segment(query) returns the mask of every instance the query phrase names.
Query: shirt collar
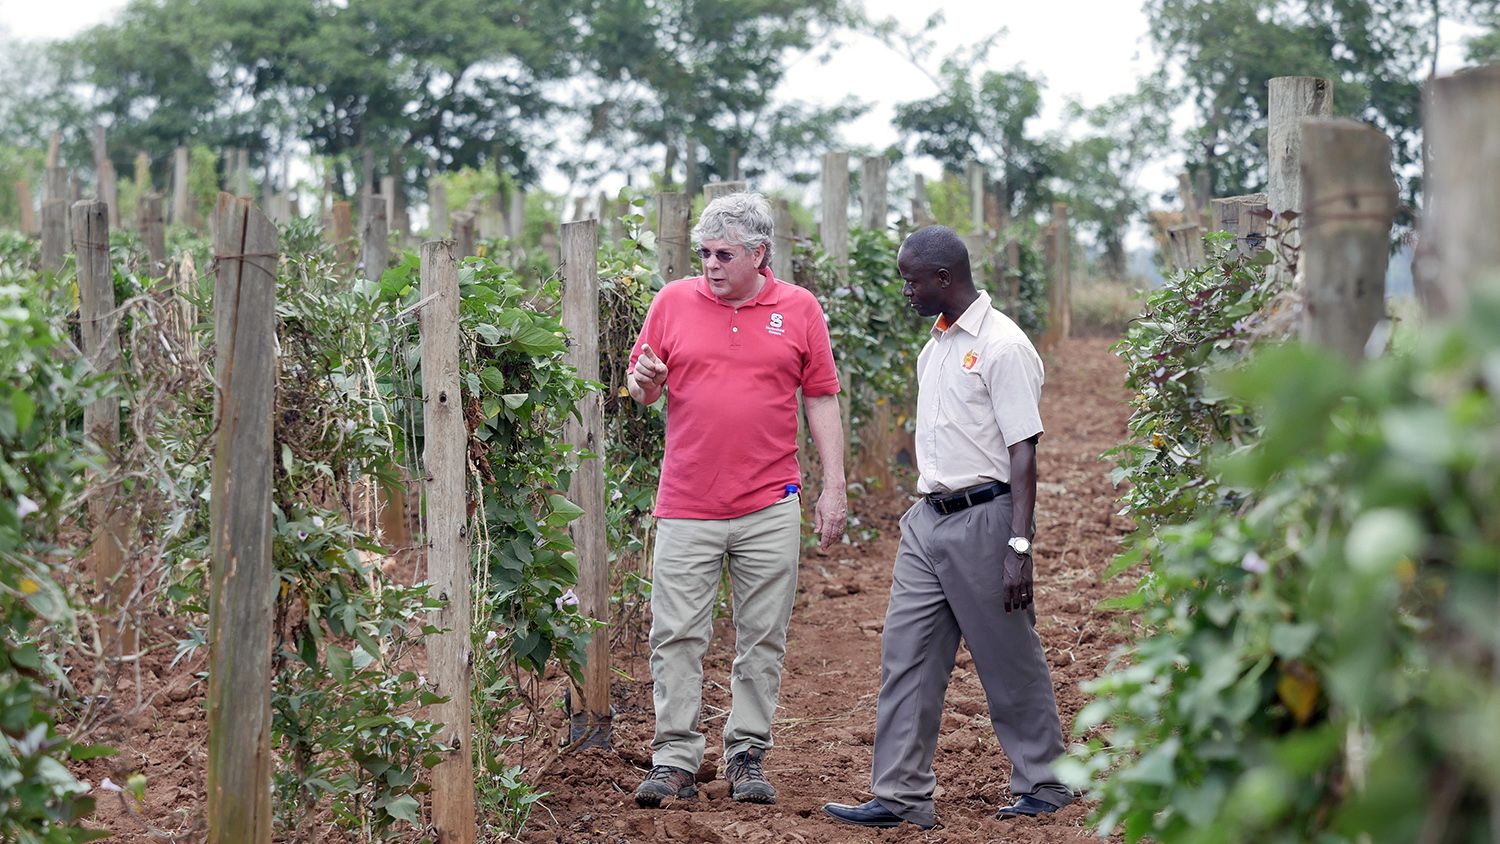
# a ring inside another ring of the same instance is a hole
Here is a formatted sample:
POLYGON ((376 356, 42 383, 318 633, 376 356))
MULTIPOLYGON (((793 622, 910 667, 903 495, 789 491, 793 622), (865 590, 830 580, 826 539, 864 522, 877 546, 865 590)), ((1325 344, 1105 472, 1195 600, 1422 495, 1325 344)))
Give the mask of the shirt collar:
POLYGON ((972 335, 977 337, 983 325, 991 306, 991 298, 987 292, 980 291, 977 299, 960 316, 956 323, 949 324, 945 315, 940 315, 930 331, 934 338, 939 338, 955 327, 959 328, 972 335))
MULTIPOLYGON (((786 282, 776 279, 769 267, 761 267, 758 272, 765 278, 765 282, 756 297, 740 307, 746 307, 754 305, 774 305, 778 303, 781 292, 781 288, 786 282)), ((706 276, 698 276, 695 283, 695 288, 698 292, 716 303, 725 304, 712 290, 707 281, 706 276)))

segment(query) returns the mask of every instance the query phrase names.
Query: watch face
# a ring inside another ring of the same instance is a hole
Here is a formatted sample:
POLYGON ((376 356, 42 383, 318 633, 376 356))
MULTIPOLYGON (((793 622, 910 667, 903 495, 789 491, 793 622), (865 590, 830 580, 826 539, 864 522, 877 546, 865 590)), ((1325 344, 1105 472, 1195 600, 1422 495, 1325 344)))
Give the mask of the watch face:
POLYGON ((1023 537, 1013 537, 1009 542, 1009 546, 1019 554, 1029 554, 1031 550, 1031 543, 1023 537))

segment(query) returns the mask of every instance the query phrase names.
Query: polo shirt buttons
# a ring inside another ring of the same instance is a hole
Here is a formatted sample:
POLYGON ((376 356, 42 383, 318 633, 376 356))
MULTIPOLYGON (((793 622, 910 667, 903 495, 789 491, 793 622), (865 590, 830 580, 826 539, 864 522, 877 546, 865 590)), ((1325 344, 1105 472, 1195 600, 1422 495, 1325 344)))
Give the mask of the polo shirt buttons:
POLYGON ((737 333, 739 329, 737 328, 739 327, 735 326, 731 328, 732 332, 737 333))

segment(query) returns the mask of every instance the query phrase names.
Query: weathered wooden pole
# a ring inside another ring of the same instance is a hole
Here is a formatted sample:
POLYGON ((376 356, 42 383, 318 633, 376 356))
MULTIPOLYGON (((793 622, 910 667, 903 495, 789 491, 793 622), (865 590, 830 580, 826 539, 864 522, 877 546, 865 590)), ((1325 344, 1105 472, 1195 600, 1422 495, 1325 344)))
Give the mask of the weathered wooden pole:
POLYGON ((1049 227, 1049 239, 1051 247, 1048 264, 1048 310, 1047 327, 1040 344, 1043 349, 1052 350, 1071 335, 1071 237, 1068 219, 1068 205, 1057 201, 1053 206, 1053 222, 1049 227))
POLYGON ((276 577, 272 562, 272 522, 273 408, 275 403, 277 230, 251 201, 221 192, 214 213, 215 251, 218 264, 214 301, 216 350, 217 414, 211 500, 211 595, 209 643, 207 799, 208 841, 212 844, 268 844, 272 836, 271 780, 274 767, 270 744, 273 617, 276 577))
POLYGON ((820 238, 825 252, 832 262, 840 285, 847 284, 849 255, 848 234, 849 230, 848 219, 849 175, 848 152, 830 152, 824 154, 822 159, 821 194, 821 217, 820 238))
POLYGON ((1301 332, 1304 340, 1338 352, 1353 361, 1363 359, 1372 330, 1385 316, 1385 282, 1388 265, 1390 231, 1398 205, 1398 190, 1392 173, 1390 140, 1384 133, 1358 121, 1309 118, 1301 121, 1301 186, 1303 190, 1302 271, 1305 295, 1301 332))
POLYGON ((143 196, 138 209, 139 221, 139 229, 146 247, 148 256, 153 266, 152 273, 159 273, 164 269, 167 258, 165 239, 165 223, 163 207, 163 199, 160 194, 152 192, 143 196))
POLYGON ((685 175, 684 192, 691 197, 700 190, 699 177, 698 144, 696 138, 688 137, 685 142, 684 162, 685 166, 685 175))
POLYGON ((1206 218, 1206 210, 1200 205, 1197 191, 1190 173, 1183 171, 1178 174, 1178 189, 1179 197, 1183 205, 1183 224, 1203 225, 1206 218))
POLYGON ((1212 231, 1225 231, 1235 236, 1234 245, 1239 255, 1250 256, 1264 248, 1268 221, 1266 215, 1267 199, 1265 194, 1249 194, 1212 200, 1212 231))
POLYGON ((441 239, 450 232, 450 224, 446 188, 445 184, 440 178, 432 178, 428 184, 429 226, 429 233, 432 238, 441 239))
POLYGON ((467 211, 461 211, 450 214, 455 256, 460 261, 475 254, 475 215, 467 211))
MULTIPOLYGON (((579 613, 604 625, 594 630, 586 651, 582 688, 574 698, 574 710, 571 714, 571 740, 607 747, 610 731, 610 696, 609 645, 610 596, 604 478, 601 459, 606 445, 601 393, 592 392, 578 403, 580 421, 568 416, 564 428, 565 441, 576 449, 595 455, 583 460, 571 476, 568 498, 585 512, 570 527, 578 560, 579 613)), ((570 338, 565 358, 586 379, 599 380, 598 328, 597 225, 593 220, 564 223, 562 230, 564 289, 561 321, 570 338)))
POLYGON ((242 197, 248 197, 252 194, 249 148, 236 148, 236 172, 235 189, 237 194, 242 197))
POLYGON ((25 177, 20 177, 15 180, 14 184, 18 213, 17 223, 21 232, 27 236, 39 236, 40 230, 32 200, 32 196, 29 183, 25 177))
POLYGON ((1496 221, 1500 219, 1500 111, 1500 65, 1489 65, 1433 80, 1430 84, 1429 109, 1424 125, 1430 151, 1431 169, 1428 179, 1432 198, 1423 228, 1423 240, 1431 240, 1435 275, 1419 280, 1418 293, 1428 311, 1437 317, 1458 313, 1464 306, 1471 287, 1500 269, 1500 239, 1495 236, 1496 221))
POLYGON ((518 188, 514 188, 511 192, 509 199, 509 210, 507 215, 508 229, 508 235, 514 247, 520 247, 524 238, 526 218, 526 193, 518 188))
MULTIPOLYGON (((1290 210, 1299 214, 1303 211, 1302 155, 1303 145, 1301 133, 1302 119, 1310 117, 1329 117, 1332 113, 1333 88, 1331 80, 1315 77, 1279 77, 1270 79, 1268 87, 1268 137, 1269 171, 1267 194, 1268 208, 1278 215, 1290 210)), ((1288 272, 1292 266, 1291 261, 1301 241, 1302 222, 1285 223, 1279 219, 1271 224, 1270 234, 1279 238, 1278 260, 1267 270, 1275 276, 1288 272)))
POLYGON ((865 156, 862 163, 861 186, 861 222, 863 227, 870 230, 886 230, 888 218, 888 180, 889 160, 883 156, 865 156))
POLYGON ((1201 229, 1195 222, 1184 225, 1176 226, 1167 229, 1167 238, 1173 264, 1176 268, 1184 270, 1202 266, 1206 259, 1203 246, 1201 229))
POLYGON ((379 197, 366 197, 362 215, 362 262, 366 279, 378 280, 389 265, 390 242, 387 216, 388 204, 379 197))
POLYGON ((188 225, 191 221, 191 212, 189 188, 189 158, 188 147, 179 146, 174 149, 173 164, 173 200, 171 221, 178 225, 188 225))
POLYGON ((773 197, 771 201, 773 216, 773 229, 771 266, 774 277, 791 282, 794 274, 794 225, 788 200, 781 197, 773 197))
POLYGON ((740 180, 713 182, 708 183, 703 186, 703 196, 706 204, 721 196, 747 191, 748 187, 747 182, 740 180))
POLYGON ((336 259, 341 266, 347 269, 354 263, 354 237, 352 215, 352 204, 347 201, 335 201, 332 210, 332 238, 336 259))
POLYGON ((970 212, 970 234, 982 234, 984 227, 984 185, 985 175, 983 166, 977 161, 972 159, 965 162, 965 182, 968 192, 970 212))
POLYGON ((49 166, 46 170, 46 176, 41 229, 41 266, 43 270, 55 272, 62 268, 68 248, 68 213, 70 193, 68 171, 63 167, 49 166))
POLYGON ((912 201, 912 221, 915 226, 922 227, 932 225, 934 221, 929 206, 929 202, 926 188, 925 179, 920 173, 914 176, 914 189, 912 201))
POLYGON ((689 194, 680 192, 664 192, 657 195, 659 270, 663 280, 670 281, 692 275, 693 269, 690 238, 691 222, 691 206, 689 194))
MULTIPOLYGON (((110 261, 108 209, 104 201, 88 200, 73 204, 71 211, 72 244, 77 263, 80 331, 85 356, 93 371, 105 376, 120 369, 119 319, 115 306, 114 280, 110 261)), ((133 592, 133 582, 123 574, 128 525, 123 509, 119 505, 118 490, 106 473, 94 475, 88 505, 90 528, 92 532, 90 559, 97 594, 102 597, 106 616, 102 639, 106 655, 119 658, 136 652, 138 639, 135 625, 117 614, 133 592)), ((120 418, 119 397, 109 394, 84 406, 84 434, 104 453, 112 466, 119 438, 120 418)))
POLYGON ((428 670, 437 692, 448 699, 431 707, 430 719, 442 726, 436 740, 447 749, 444 760, 433 768, 432 819, 438 841, 448 844, 471 844, 477 839, 471 720, 471 628, 470 539, 467 526, 466 463, 468 437, 460 389, 458 260, 451 241, 424 242, 420 255, 421 298, 426 302, 419 311, 422 364, 421 371, 425 429, 423 463, 426 474, 428 565, 433 595, 443 602, 430 621, 440 631, 427 636, 428 670))

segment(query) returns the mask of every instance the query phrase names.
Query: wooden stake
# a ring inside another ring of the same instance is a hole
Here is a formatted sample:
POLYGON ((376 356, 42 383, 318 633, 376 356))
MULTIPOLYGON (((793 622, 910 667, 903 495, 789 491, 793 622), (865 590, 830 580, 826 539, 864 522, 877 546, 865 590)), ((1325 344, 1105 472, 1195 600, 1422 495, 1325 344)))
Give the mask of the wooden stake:
POLYGON ((888 178, 889 160, 883 156, 868 156, 863 159, 861 179, 861 224, 865 229, 882 231, 886 229, 888 217, 888 178))
POLYGON ((833 263, 840 285, 847 284, 849 252, 848 239, 848 215, 849 175, 848 154, 843 152, 830 152, 824 154, 822 161, 821 225, 820 236, 824 250, 833 263))
POLYGON ((451 227, 455 243, 454 248, 455 256, 460 262, 465 258, 475 255, 475 214, 465 211, 451 213, 451 227))
POLYGON ((693 275, 693 266, 690 249, 690 224, 691 204, 688 194, 679 192, 662 192, 657 197, 659 259, 659 272, 664 280, 670 281, 693 275))
POLYGON ((141 200, 138 211, 139 215, 139 228, 146 246, 149 259, 152 264, 152 275, 164 271, 167 258, 165 239, 165 223, 163 209, 163 199, 159 193, 147 193, 141 200))
POLYGON ((1053 350, 1070 336, 1071 318, 1071 280, 1070 276, 1071 240, 1068 218, 1068 205, 1058 202, 1053 204, 1053 222, 1049 227, 1049 240, 1051 244, 1048 265, 1049 275, 1047 328, 1039 345, 1044 350, 1053 350))
POLYGON ((1265 243, 1268 220, 1264 213, 1267 207, 1266 194, 1251 194, 1217 199, 1212 200, 1213 231, 1224 231, 1235 235, 1235 250, 1242 255, 1251 255, 1265 248, 1265 243))
POLYGON ((924 177, 918 173, 915 177, 912 205, 912 223, 919 228, 929 226, 935 223, 930 210, 924 177))
POLYGON ((1390 231, 1398 204, 1398 192, 1392 172, 1390 139, 1382 132, 1358 121, 1307 118, 1300 122, 1300 144, 1306 155, 1301 158, 1301 183, 1305 193, 1302 263, 1305 291, 1302 336, 1308 342, 1331 349, 1354 361, 1364 358, 1372 329, 1385 317, 1385 282, 1388 263, 1390 231))
MULTIPOLYGON (((110 260, 108 210, 104 201, 80 201, 71 208, 72 238, 78 273, 80 333, 86 358, 94 372, 108 377, 120 369, 119 318, 115 308, 114 280, 110 260)), ((102 597, 105 613, 102 638, 106 654, 117 659, 136 652, 138 636, 134 623, 116 615, 126 604, 134 588, 131 579, 123 573, 129 523, 122 508, 117 505, 117 491, 105 472, 103 477, 94 475, 88 505, 90 527, 93 533, 90 558, 97 594, 102 597)), ((110 395, 94 400, 84 407, 84 433, 108 458, 112 466, 119 438, 120 418, 119 397, 110 395)))
MULTIPOLYGON (((1268 88, 1268 136, 1269 170, 1267 201, 1269 209, 1278 214, 1288 211, 1301 213, 1303 209, 1303 189, 1301 167, 1303 144, 1300 127, 1303 119, 1309 117, 1329 117, 1332 112, 1333 88, 1331 80, 1312 77, 1278 77, 1270 80, 1268 88)), ((1299 233, 1302 224, 1295 222, 1284 226, 1278 221, 1274 233, 1278 235, 1281 245, 1277 262, 1268 269, 1278 275, 1286 272, 1301 240, 1299 233)))
POLYGON ((450 232, 450 224, 445 183, 440 178, 434 178, 429 181, 428 193, 429 199, 429 233, 434 238, 442 238, 450 232))
POLYGON ((432 593, 445 604, 433 613, 431 623, 440 630, 427 636, 428 670, 437 692, 449 699, 430 708, 430 719, 442 726, 436 740, 448 750, 443 761, 433 768, 432 818, 438 840, 447 844, 472 844, 477 836, 471 728, 471 644, 470 539, 467 528, 466 462, 468 433, 463 414, 459 357, 459 293, 457 257, 451 241, 432 241, 422 244, 420 261, 421 297, 426 303, 419 312, 424 430, 423 465, 427 474, 428 562, 432 593))
POLYGON ((214 214, 215 248, 218 267, 214 303, 218 397, 211 502, 211 602, 209 636, 207 811, 209 844, 269 844, 272 832, 271 785, 271 658, 276 577, 272 562, 272 454, 276 369, 276 229, 250 201, 221 193, 214 214))
POLYGON ((41 270, 51 272, 57 272, 62 268, 67 252, 68 202, 62 199, 48 199, 43 203, 42 210, 41 243, 41 270))
POLYGON ((15 180, 16 199, 19 211, 19 226, 22 233, 29 236, 36 236, 40 234, 40 229, 33 204, 29 182, 22 177, 15 180))
POLYGON ((189 153, 187 147, 179 146, 174 149, 173 166, 173 200, 171 221, 178 225, 188 225, 191 221, 191 210, 188 180, 189 176, 189 153))
MULTIPOLYGON (((565 441, 575 448, 596 455, 582 461, 571 477, 568 498, 585 512, 570 527, 578 560, 579 613, 606 625, 595 630, 587 646, 582 687, 574 699, 571 738, 592 746, 608 746, 610 730, 610 683, 609 660, 610 585, 602 455, 605 449, 602 395, 594 391, 578 402, 580 421, 570 416, 564 426, 565 441)), ((599 381, 599 315, 597 265, 597 223, 585 220, 562 225, 564 288, 562 323, 570 338, 564 361, 574 366, 582 378, 599 381)))
POLYGON ((746 191, 748 187, 746 181, 724 181, 722 182, 712 182, 704 185, 703 190, 705 205, 722 196, 746 191))
POLYGON ((793 222, 788 200, 780 196, 771 199, 773 214, 773 229, 771 266, 773 274, 776 278, 791 282, 794 275, 794 253, 793 222))
POLYGON ((354 253, 352 211, 351 203, 347 201, 336 201, 333 205, 332 214, 333 226, 332 235, 335 252, 339 264, 347 268, 354 263, 354 253))
POLYGON ((362 261, 366 278, 377 281, 388 267, 390 250, 388 222, 387 218, 388 204, 380 197, 366 197, 362 215, 362 261))
POLYGON ((1434 80, 1430 84, 1430 110, 1424 121, 1431 159, 1429 212, 1423 224, 1423 240, 1431 240, 1436 274, 1431 281, 1424 279, 1417 291, 1428 311, 1437 316, 1456 314, 1463 309, 1471 287, 1500 269, 1500 239, 1495 236, 1496 219, 1500 219, 1500 122, 1500 65, 1490 65, 1434 80))
POLYGON ((1191 269, 1202 265, 1206 260, 1203 246, 1201 229, 1196 223, 1168 228, 1167 233, 1173 265, 1179 269, 1191 269))

